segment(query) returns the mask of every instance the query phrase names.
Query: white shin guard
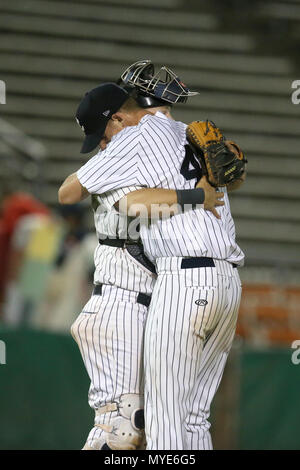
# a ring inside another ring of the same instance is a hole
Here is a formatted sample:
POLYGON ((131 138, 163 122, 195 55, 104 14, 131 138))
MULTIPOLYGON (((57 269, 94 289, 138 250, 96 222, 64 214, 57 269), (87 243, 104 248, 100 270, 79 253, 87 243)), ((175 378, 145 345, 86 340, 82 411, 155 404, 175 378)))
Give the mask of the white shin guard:
MULTIPOLYGON (((109 404, 96 410, 96 421, 95 426, 99 427, 105 432, 100 439, 94 441, 92 448, 96 450, 134 450, 141 449, 145 445, 144 438, 144 421, 143 400, 143 396, 136 394, 125 394, 120 397, 120 400, 109 404), (104 424, 98 423, 97 417, 104 415, 112 412, 118 412, 117 416, 112 417, 104 424)), ((90 450, 91 448, 87 443, 83 449, 90 450)))

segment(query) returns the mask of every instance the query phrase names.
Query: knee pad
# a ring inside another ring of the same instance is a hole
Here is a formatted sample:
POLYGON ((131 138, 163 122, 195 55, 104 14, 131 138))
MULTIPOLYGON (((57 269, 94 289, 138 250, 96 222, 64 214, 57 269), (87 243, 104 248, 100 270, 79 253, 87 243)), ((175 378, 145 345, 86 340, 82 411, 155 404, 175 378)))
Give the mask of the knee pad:
POLYGON ((102 415, 112 412, 117 412, 117 415, 111 417, 106 424, 96 423, 95 425, 104 431, 103 436, 99 440, 94 443, 93 448, 100 450, 138 450, 144 443, 144 421, 143 396, 136 394, 125 394, 120 397, 120 400, 105 406, 96 411, 96 418, 102 415))

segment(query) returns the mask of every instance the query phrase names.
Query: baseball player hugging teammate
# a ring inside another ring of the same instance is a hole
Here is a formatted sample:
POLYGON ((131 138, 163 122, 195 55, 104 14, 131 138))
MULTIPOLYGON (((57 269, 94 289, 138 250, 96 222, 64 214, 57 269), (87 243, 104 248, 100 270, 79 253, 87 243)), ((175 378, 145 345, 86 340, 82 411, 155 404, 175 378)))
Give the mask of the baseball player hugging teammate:
POLYGON ((212 449, 208 421, 210 405, 219 384, 234 335, 241 290, 237 267, 243 264, 244 255, 235 242, 235 232, 226 189, 237 189, 245 176, 244 165, 237 172, 238 162, 242 160, 238 147, 231 148, 222 136, 219 142, 224 148, 215 155, 232 155, 224 173, 233 175, 221 190, 214 188, 203 174, 205 162, 196 156, 208 156, 207 162, 214 168, 210 143, 207 152, 202 140, 202 128, 194 125, 187 141, 187 125, 171 119, 170 105, 184 102, 193 94, 170 69, 163 67, 156 73, 151 61, 139 61, 128 68, 122 75, 118 85, 113 83, 102 84, 85 95, 78 108, 76 117, 86 136, 81 152, 89 152, 100 146, 100 151, 76 172, 68 177, 59 190, 59 201, 64 204, 79 202, 91 194, 99 243, 95 251, 94 289, 91 297, 72 326, 72 335, 77 342, 90 379, 89 404, 95 411, 95 422, 83 449, 134 450, 144 448, 144 387, 145 391, 145 422, 147 449, 212 449), (128 233, 128 220, 136 204, 142 204, 149 210, 155 203, 173 207, 171 216, 139 221, 142 244, 135 234, 128 233))

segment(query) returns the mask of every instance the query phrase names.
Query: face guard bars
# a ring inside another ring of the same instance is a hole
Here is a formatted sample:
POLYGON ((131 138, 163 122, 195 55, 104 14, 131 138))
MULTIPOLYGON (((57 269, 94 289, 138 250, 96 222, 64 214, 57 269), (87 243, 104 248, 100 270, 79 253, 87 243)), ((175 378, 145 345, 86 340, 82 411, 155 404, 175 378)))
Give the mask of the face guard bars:
POLYGON ((139 61, 133 64, 125 70, 121 76, 121 80, 127 85, 130 85, 136 87, 144 93, 172 104, 177 103, 185 103, 189 97, 199 94, 198 92, 191 92, 175 73, 170 69, 164 66, 155 74, 154 71, 154 64, 149 60, 142 60, 144 61, 139 61))

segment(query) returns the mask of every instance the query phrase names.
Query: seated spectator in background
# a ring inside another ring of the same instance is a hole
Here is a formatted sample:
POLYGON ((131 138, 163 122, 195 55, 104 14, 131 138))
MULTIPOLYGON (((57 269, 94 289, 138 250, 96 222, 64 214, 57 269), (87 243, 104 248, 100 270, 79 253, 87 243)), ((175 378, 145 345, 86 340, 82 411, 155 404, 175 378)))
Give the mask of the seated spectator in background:
POLYGON ((52 216, 50 212, 47 208, 30 196, 32 203, 36 210, 24 212, 19 211, 20 215, 14 223, 14 228, 10 235, 9 250, 7 258, 7 277, 4 295, 3 314, 3 319, 6 324, 13 325, 30 324, 32 318, 36 313, 36 309, 44 294, 45 289, 50 270, 57 255, 59 244, 62 234, 62 228, 58 222, 52 216))
POLYGON ((0 256, 0 319, 3 312, 3 305, 7 283, 15 278, 15 272, 21 262, 21 253, 16 252, 12 253, 11 247, 12 239, 14 235, 16 227, 22 218, 29 215, 43 216, 48 217, 50 212, 48 208, 37 200, 30 194, 23 192, 14 192, 8 189, 4 189, 0 198, 0 256))
POLYGON ((86 236, 83 219, 85 208, 77 205, 60 208, 57 214, 53 213, 31 195, 23 193, 17 193, 5 200, 2 225, 6 243, 2 246, 2 253, 8 252, 6 259, 6 270, 5 289, 3 288, 3 322, 14 327, 23 325, 46 329, 69 332, 69 326, 74 320, 74 316, 89 296, 90 283, 93 270, 93 254, 96 243, 95 235, 86 236))

